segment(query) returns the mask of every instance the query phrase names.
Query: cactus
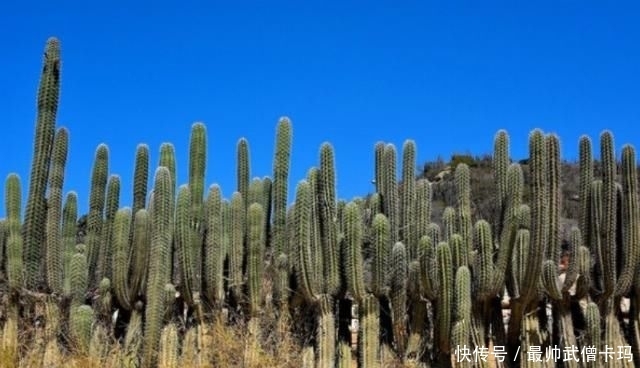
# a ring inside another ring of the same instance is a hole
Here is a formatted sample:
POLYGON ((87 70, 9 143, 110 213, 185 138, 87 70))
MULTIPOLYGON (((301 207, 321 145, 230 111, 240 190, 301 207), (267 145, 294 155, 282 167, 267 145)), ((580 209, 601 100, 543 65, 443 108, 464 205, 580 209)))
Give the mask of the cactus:
POLYGON ((68 131, 64 128, 60 128, 55 134, 52 154, 49 183, 50 188, 47 203, 46 246, 45 267, 48 287, 56 294, 62 294, 63 288, 63 262, 64 253, 62 248, 61 225, 64 172, 67 158, 68 144, 68 131))
POLYGON ((24 264, 27 288, 35 289, 41 278, 40 269, 42 254, 41 247, 44 242, 45 232, 41 230, 45 227, 47 211, 46 194, 54 135, 60 89, 61 67, 60 44, 59 40, 55 38, 48 38, 44 53, 43 68, 38 91, 37 103, 38 109, 35 136, 28 194, 26 205, 24 223, 22 230, 22 236, 24 240, 24 264))
POLYGON ((98 263, 96 267, 96 280, 100 280, 111 277, 113 249, 112 242, 114 221, 116 213, 119 207, 120 187, 120 177, 114 174, 109 176, 107 183, 107 188, 105 212, 105 219, 101 231, 100 247, 98 257, 98 263))
POLYGON ((247 217, 248 235, 249 240, 248 245, 247 269, 248 277, 248 292, 251 317, 256 317, 261 310, 262 302, 261 298, 262 294, 263 265, 263 261, 265 249, 264 228, 264 211, 261 204, 254 203, 249 206, 247 217))
POLYGON ((6 269, 9 286, 13 291, 17 291, 21 289, 23 285, 23 274, 24 270, 23 255, 23 246, 24 242, 21 230, 21 188, 20 179, 17 174, 11 174, 6 178, 5 191, 5 205, 7 217, 7 239, 6 243, 7 257, 7 264, 6 269))
POLYGON ((251 171, 250 170, 250 159, 249 146, 248 142, 245 138, 241 138, 237 143, 236 149, 237 153, 237 166, 236 173, 237 177, 236 182, 236 191, 242 194, 243 198, 248 198, 248 194, 249 188, 251 171))
POLYGON ((132 295, 129 285, 130 276, 129 271, 131 249, 129 242, 129 237, 131 225, 131 209, 126 207, 117 211, 114 222, 113 237, 113 244, 114 248, 113 255, 113 270, 114 292, 120 306, 128 310, 132 310, 134 294, 132 295))
POLYGON ((96 267, 98 264, 98 256, 100 252, 103 222, 106 194, 106 189, 108 177, 108 167, 109 151, 107 145, 101 144, 96 149, 92 172, 90 189, 91 193, 89 201, 89 212, 87 220, 87 227, 86 244, 88 248, 87 258, 89 267, 90 283, 92 286, 96 277, 96 267))
POLYGON ((205 263, 203 285, 203 290, 206 290, 207 298, 214 305, 220 308, 225 299, 224 280, 224 261, 226 257, 226 250, 223 243, 224 239, 223 228, 222 197, 220 187, 214 184, 210 186, 207 198, 205 204, 206 216, 205 214, 207 232, 206 233, 204 255, 205 263))
POLYGON ((403 145, 402 156, 402 192, 400 207, 400 239, 407 247, 409 260, 417 259, 418 233, 416 228, 415 213, 415 209, 414 204, 417 199, 415 176, 416 158, 416 147, 415 142, 411 140, 406 140, 403 145))
POLYGON ((172 190, 172 178, 168 168, 161 166, 156 171, 154 181, 154 189, 152 217, 152 233, 151 252, 154 256, 150 258, 146 289, 147 304, 145 310, 145 315, 143 357, 143 367, 150 368, 156 366, 158 344, 160 340, 164 313, 164 289, 166 282, 166 275, 171 269, 170 261, 172 212, 171 211, 173 200, 171 196, 172 190))
POLYGON ((80 354, 88 354, 93 330, 94 316, 94 311, 89 305, 80 305, 72 309, 70 316, 70 329, 75 347, 80 354))

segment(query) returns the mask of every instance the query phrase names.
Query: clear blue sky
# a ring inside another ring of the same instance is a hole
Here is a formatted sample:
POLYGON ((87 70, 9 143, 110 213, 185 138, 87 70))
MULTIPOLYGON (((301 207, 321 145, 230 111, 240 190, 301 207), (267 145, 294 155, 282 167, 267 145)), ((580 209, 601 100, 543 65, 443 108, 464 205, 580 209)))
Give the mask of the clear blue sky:
MULTIPOLYGON (((70 130, 70 153, 64 190, 77 190, 82 214, 87 212, 89 179, 95 147, 104 141, 110 148, 110 171, 122 176, 121 205, 130 205, 134 154, 137 143, 149 143, 156 165, 160 143, 168 141, 176 145, 180 184, 187 181, 188 140, 192 122, 203 121, 208 129, 207 184, 220 183, 227 198, 235 188, 235 145, 244 135, 250 142, 252 176, 271 175, 275 126, 280 115, 292 118, 294 133, 290 190, 318 160, 318 148, 323 141, 330 141, 336 149, 338 194, 342 199, 365 194, 372 189, 374 144, 381 139, 401 147, 407 137, 417 141, 419 163, 457 152, 490 153, 495 132, 504 127, 511 133, 513 158, 525 157, 528 132, 537 127, 560 134, 564 157, 575 160, 579 135, 586 133, 595 139, 605 127, 613 131, 618 153, 622 143, 640 144, 640 9, 636 2, 543 1, 537 2, 456 2, 248 1, 197 3, 182 1, 172 5, 105 2, 70 5, 65 1, 5 2, 0 7, 0 29, 4 38, 0 58, 0 104, 2 133, 0 137, 0 178, 16 171, 23 178, 24 200, 32 153, 36 95, 44 44, 49 35, 62 40, 62 86, 58 122, 70 130)), ((3 189, 0 215, 5 214, 3 189)))

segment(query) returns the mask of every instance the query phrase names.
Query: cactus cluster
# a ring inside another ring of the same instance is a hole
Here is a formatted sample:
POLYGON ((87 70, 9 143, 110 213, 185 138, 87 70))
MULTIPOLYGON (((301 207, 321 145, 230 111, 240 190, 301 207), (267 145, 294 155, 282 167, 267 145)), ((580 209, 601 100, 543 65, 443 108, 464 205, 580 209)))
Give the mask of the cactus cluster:
POLYGON ((25 351, 38 351, 38 365, 59 367, 65 354, 76 353, 124 367, 217 366, 207 339, 214 324, 246 329, 246 348, 237 366, 262 366, 260 354, 287 334, 299 338, 303 367, 351 367, 354 352, 360 367, 389 367, 394 360, 425 367, 556 366, 574 367, 631 366, 640 358, 640 219, 637 156, 632 145, 624 145, 617 163, 612 132, 604 131, 600 137, 600 175, 596 175, 591 139, 580 137, 580 216, 567 241, 568 267, 562 273, 558 267, 562 255, 560 145, 558 136, 534 129, 529 136, 529 164, 511 163, 507 131, 498 131, 494 140, 495 217, 478 218, 471 200, 471 168, 463 162, 455 166, 455 202, 447 204, 440 219, 432 216, 433 183, 416 176, 417 143, 408 139, 402 146, 400 161, 394 144, 379 142, 374 145, 376 191, 365 198, 338 201, 334 150, 330 142, 320 145, 319 160, 296 185, 294 203, 287 203, 292 146, 292 123, 285 117, 278 122, 272 176, 258 177, 251 172, 249 142, 242 137, 237 144, 237 187, 228 199, 216 183, 205 189, 207 130, 200 121, 191 126, 187 183, 177 183, 175 149, 171 143, 161 144, 158 166, 150 167, 148 145, 139 144, 135 153, 132 207, 120 204, 121 178, 110 171, 108 146, 97 146, 91 177, 86 234, 77 235, 78 210, 76 192, 63 193, 70 133, 55 124, 61 73, 59 40, 48 40, 39 90, 34 154, 24 216, 20 177, 11 173, 5 181, 6 219, 0 219, 0 269, 6 292, 2 299, 2 349, 14 364, 24 360, 25 351), (575 347, 575 360, 544 356, 552 347, 563 353, 575 347), (357 341, 352 340, 351 319, 358 319, 357 341), (537 351, 544 355, 539 362, 531 358, 537 351), (600 353, 613 348, 610 360, 600 353), (109 346, 119 347, 115 359, 109 346), (584 355, 596 351, 593 362, 584 355), (503 309, 511 311, 505 321, 503 309), (628 301, 628 312, 620 307, 628 301))

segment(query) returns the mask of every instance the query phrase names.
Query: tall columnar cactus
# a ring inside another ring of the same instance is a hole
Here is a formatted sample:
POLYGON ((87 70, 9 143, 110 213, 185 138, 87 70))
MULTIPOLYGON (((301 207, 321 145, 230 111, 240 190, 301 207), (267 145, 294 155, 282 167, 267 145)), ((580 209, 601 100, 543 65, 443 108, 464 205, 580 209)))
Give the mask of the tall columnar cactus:
POLYGON ((619 276, 615 291, 616 296, 626 295, 630 290, 640 262, 640 199, 638 191, 638 173, 635 150, 633 146, 627 145, 622 148, 622 197, 623 201, 621 207, 622 218, 620 219, 622 224, 622 243, 623 267, 619 276))
POLYGON ((61 67, 60 50, 60 41, 55 38, 49 38, 45 47, 43 65, 38 93, 37 102, 38 107, 33 158, 30 174, 29 190, 26 205, 24 224, 22 231, 25 249, 23 254, 26 274, 26 286, 32 289, 36 287, 41 278, 40 267, 43 253, 41 249, 45 234, 42 230, 45 226, 47 212, 46 193, 51 158, 51 154, 54 138, 60 88, 61 67))
POLYGON ((64 253, 63 273, 64 277, 64 295, 70 295, 70 288, 68 275, 69 273, 71 259, 75 253, 76 249, 76 243, 77 221, 78 214, 77 203, 77 194, 72 191, 67 193, 62 212, 62 223, 61 234, 62 244, 61 246, 64 253))
POLYGON ((415 142, 411 140, 404 141, 402 153, 402 193, 400 209, 401 217, 401 228, 400 240, 407 246, 408 256, 410 260, 417 259, 418 233, 416 228, 415 209, 414 204, 417 198, 416 189, 415 171, 416 165, 416 147, 415 142))
POLYGON ((323 293, 335 296, 339 291, 340 285, 339 262, 338 225, 336 219, 336 178, 333 147, 327 143, 323 143, 320 149, 320 168, 317 192, 320 203, 319 208, 319 222, 322 242, 321 246, 323 251, 322 258, 322 271, 325 278, 323 293))
POLYGON ((471 205, 471 174, 469 166, 465 163, 461 163, 456 166, 454 174, 457 194, 457 233, 460 234, 462 242, 462 252, 461 257, 465 260, 465 262, 472 250, 473 232, 473 227, 471 205))
POLYGON ((98 282, 105 278, 111 278, 112 264, 112 256, 113 250, 112 243, 114 220, 119 207, 120 193, 120 176, 113 174, 108 177, 106 190, 105 217, 101 231, 101 237, 96 270, 96 281, 98 282))
MULTIPOLYGON (((281 255, 289 256, 290 251, 287 247, 287 234, 286 230, 287 210, 287 201, 291 155, 292 137, 292 129, 290 120, 284 117, 279 120, 277 125, 273 169, 272 201, 273 205, 273 222, 271 234, 270 244, 273 249, 272 253, 277 261, 281 255)), ((285 311, 289 294, 286 286, 289 276, 289 270, 279 266, 274 298, 280 307, 281 313, 285 311)), ((276 262, 281 266, 286 265, 281 262, 276 262)))
POLYGON ((507 172, 510 164, 509 149, 509 134, 504 130, 499 130, 494 137, 494 147, 493 160, 494 180, 497 193, 496 194, 496 206, 498 210, 494 225, 496 229, 495 235, 499 235, 502 231, 502 225, 504 221, 508 191, 508 176, 507 172))
MULTIPOLYGON (((470 348, 471 328, 471 312, 472 306, 471 283, 471 274, 468 266, 462 266, 456 269, 455 277, 454 308, 451 331, 451 343, 454 353, 461 351, 457 349, 470 348)), ((470 367, 472 363, 465 360, 457 359, 461 367, 470 367)))
POLYGON ((144 333, 145 337, 143 351, 143 367, 150 368, 156 365, 157 350, 159 343, 164 316, 165 303, 164 292, 167 279, 165 275, 171 271, 170 259, 172 226, 171 226, 173 213, 171 210, 173 202, 172 194, 172 178, 168 168, 161 166, 156 170, 154 182, 154 200, 152 214, 152 242, 150 254, 154 256, 150 257, 146 290, 146 300, 144 333))
POLYGON ((531 179, 530 184, 530 189, 532 201, 531 212, 531 239, 523 266, 523 272, 519 273, 519 277, 523 277, 519 286, 519 297, 511 299, 512 311, 508 333, 508 342, 510 354, 510 359, 518 359, 515 355, 521 343, 520 341, 524 318, 529 309, 536 307, 534 302, 538 295, 538 288, 548 236, 548 203, 547 170, 547 150, 544 133, 538 128, 529 134, 529 151, 530 157, 529 162, 531 179))
MULTIPOLYGON (((140 209, 145 208, 145 204, 147 195, 149 175, 149 164, 150 154, 148 145, 144 144, 139 144, 136 149, 135 158, 133 178, 133 196, 132 213, 135 215, 140 209)), ((135 217, 131 219, 135 221, 135 217)))
POLYGON ((250 313, 252 317, 257 317, 262 307, 262 292, 263 270, 263 260, 265 251, 264 212, 262 205, 258 203, 254 203, 249 206, 247 215, 248 237, 248 249, 247 266, 248 292, 250 313))
POLYGON ((248 198, 248 194, 249 188, 251 171, 250 170, 250 157, 249 146, 248 142, 245 138, 241 138, 237 143, 236 153, 237 157, 236 182, 236 191, 242 194, 243 198, 248 198))
POLYGON ((390 293, 389 297, 391 306, 391 310, 393 329, 393 338, 397 352, 400 357, 404 356, 407 342, 407 323, 406 319, 407 297, 408 273, 408 253, 405 246, 402 242, 396 242, 393 247, 391 252, 390 273, 390 293))
POLYGON ((224 279, 224 261, 226 257, 227 251, 224 245, 222 195, 220 187, 215 184, 210 186, 205 205, 206 233, 204 253, 204 271, 203 288, 210 303, 219 308, 225 300, 224 279))
POLYGON ((383 172, 384 190, 382 193, 383 208, 385 214, 389 220, 390 224, 390 240, 392 244, 400 240, 399 236, 400 222, 399 213, 400 209, 400 205, 398 197, 398 186, 396 174, 396 167, 397 155, 395 146, 391 144, 387 144, 384 149, 383 162, 383 172))
POLYGON ((90 189, 91 191, 89 202, 89 212, 87 220, 87 227, 86 244, 88 248, 88 260, 90 276, 90 282, 93 286, 96 277, 95 273, 98 262, 101 244, 101 237, 104 218, 104 213, 106 194, 106 188, 108 177, 109 151, 107 145, 101 144, 96 149, 92 172, 90 189))
POLYGON ((64 254, 62 246, 61 228, 62 205, 64 174, 67 157, 68 145, 68 131, 64 128, 60 128, 56 133, 54 140, 49 182, 49 196, 47 202, 46 248, 45 264, 47 284, 50 289, 56 294, 61 295, 63 290, 63 270, 64 254))
POLYGON ((20 179, 17 174, 11 174, 6 178, 5 189, 5 205, 7 217, 7 226, 8 234, 6 243, 7 261, 7 265, 6 269, 9 286, 14 292, 22 288, 24 267, 23 258, 23 237, 21 231, 21 188, 20 179))
POLYGON ((115 218, 113 232, 113 290, 120 306, 128 310, 132 310, 134 295, 130 292, 129 280, 131 280, 129 272, 131 249, 129 241, 129 235, 131 231, 131 220, 132 216, 130 208, 126 207, 117 211, 115 218))
POLYGON ((230 245, 229 252, 229 268, 230 288, 233 296, 237 302, 242 301, 244 280, 243 279, 243 261, 246 254, 244 244, 246 225, 246 213, 245 200, 239 192, 234 192, 231 199, 231 209, 230 220, 227 226, 229 226, 230 245))
POLYGON ((192 199, 189 185, 183 185, 179 187, 177 200, 175 222, 176 220, 175 236, 177 252, 180 265, 182 286, 181 291, 186 303, 190 306, 193 306, 198 297, 200 290, 196 273, 196 262, 201 260, 196 255, 193 249, 194 238, 195 234, 191 228, 192 220, 192 199))
POLYGON ((605 131, 601 134, 600 141, 602 168, 603 172, 602 179, 602 212, 603 216, 602 223, 602 233, 601 243, 603 288, 601 296, 597 299, 602 306, 609 298, 613 294, 617 278, 616 265, 616 243, 617 209, 616 166, 613 136, 610 131, 605 131))

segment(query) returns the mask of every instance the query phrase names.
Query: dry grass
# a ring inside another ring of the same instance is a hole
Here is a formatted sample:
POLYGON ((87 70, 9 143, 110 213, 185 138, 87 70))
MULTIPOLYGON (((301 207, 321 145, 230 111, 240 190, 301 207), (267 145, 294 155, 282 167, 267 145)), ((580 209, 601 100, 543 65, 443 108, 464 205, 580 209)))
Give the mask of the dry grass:
MULTIPOLYGON (((200 349, 196 346, 189 348, 182 347, 183 353, 180 357, 175 368, 205 367, 282 368, 298 368, 302 366, 302 355, 300 345, 286 335, 281 336, 276 344, 269 346, 264 346, 251 337, 247 330, 246 326, 231 326, 218 320, 204 325, 201 331, 201 343, 193 345, 200 345, 200 349), (249 356, 252 362, 247 362, 249 356)), ((34 343, 30 346, 20 345, 23 341, 18 335, 3 334, 0 349, 0 368, 53 368, 57 367, 72 368, 102 367, 107 368, 119 368, 123 367, 122 359, 124 351, 118 344, 113 344, 106 349, 107 354, 103 357, 92 357, 87 354, 73 353, 64 353, 58 344, 34 343), (22 352, 19 359, 16 349, 11 347, 16 345, 22 352)), ((186 342, 191 339, 181 339, 186 342)))

